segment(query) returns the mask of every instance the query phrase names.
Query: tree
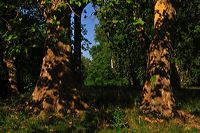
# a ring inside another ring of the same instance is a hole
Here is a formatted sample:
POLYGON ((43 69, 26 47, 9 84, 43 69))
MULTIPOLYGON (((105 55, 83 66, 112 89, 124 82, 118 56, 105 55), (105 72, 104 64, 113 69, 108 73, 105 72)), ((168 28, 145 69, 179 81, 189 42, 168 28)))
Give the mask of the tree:
POLYGON ((110 54, 108 47, 105 47, 105 43, 104 45, 102 44, 103 45, 98 45, 94 46, 90 49, 90 53, 92 56, 92 60, 91 64, 90 64, 87 72, 88 74, 85 82, 89 84, 94 83, 92 84, 99 85, 104 85, 110 80, 114 77, 111 69, 110 62, 111 57, 110 54))
POLYGON ((0 5, 1 9, 0 14, 0 28, 1 60, 0 64, 2 65, 1 70, 4 73, 1 78, 4 83, 6 83, 3 88, 5 96, 13 95, 21 93, 27 92, 35 82, 36 77, 38 77, 38 69, 41 64, 41 58, 43 46, 44 39, 43 37, 44 33, 43 22, 43 18, 37 4, 32 1, 9 1, 3 0, 0 5))
POLYGON ((174 5, 174 1, 170 0, 157 0, 155 1, 154 12, 155 12, 154 17, 154 34, 153 39, 149 47, 149 52, 146 72, 147 76, 146 81, 143 88, 143 97, 140 109, 141 109, 143 113, 153 113, 166 117, 172 117, 174 114, 174 110, 175 102, 172 91, 170 79, 171 63, 171 56, 173 40, 174 22, 174 18, 176 13, 174 5))
POLYGON ((44 14, 46 25, 47 25, 46 30, 47 32, 45 46, 45 52, 39 78, 36 85, 35 89, 32 95, 32 98, 34 105, 38 106, 41 110, 48 111, 52 110, 61 113, 66 112, 67 104, 66 102, 71 98, 70 95, 74 86, 74 79, 73 74, 71 68, 71 55, 70 32, 70 15, 71 11, 68 3, 62 0, 59 1, 55 0, 50 1, 46 1, 40 0, 40 8, 44 10, 44 14))
POLYGON ((75 14, 74 19, 74 47, 73 60, 74 64, 73 68, 75 72, 75 75, 76 81, 79 87, 82 85, 82 80, 83 80, 82 78, 83 76, 81 72, 81 50, 82 46, 81 45, 82 40, 82 36, 81 32, 82 34, 81 21, 81 15, 83 10, 86 5, 87 4, 83 3, 80 5, 82 6, 74 5, 74 10, 75 14))
MULTIPOLYGON (((139 30, 143 28, 142 32, 145 30, 149 32, 151 31, 151 26, 149 26, 152 22, 148 19, 151 14, 151 9, 149 12, 149 2, 144 3, 143 1, 130 1, 112 0, 110 1, 106 1, 101 6, 97 13, 98 18, 100 22, 96 29, 96 34, 100 34, 101 38, 104 36, 105 41, 110 43, 109 47, 110 47, 112 54, 114 60, 115 57, 116 67, 117 73, 122 77, 126 76, 129 80, 130 84, 136 88, 140 88, 143 83, 145 75, 145 71, 146 49, 147 41, 143 41, 140 36, 140 32, 139 30), (147 23, 142 20, 148 20, 147 23)), ((148 38, 152 34, 149 34, 148 38)), ((100 39, 100 37, 97 38, 100 39)))
POLYGON ((198 44, 200 37, 200 23, 199 19, 197 19, 200 14, 200 4, 198 0, 193 0, 189 1, 181 1, 181 2, 178 8, 176 18, 176 32, 173 53, 174 51, 174 57, 173 62, 175 65, 180 78, 179 80, 175 79, 180 82, 181 86, 181 88, 183 88, 191 86, 199 86, 200 84, 200 59, 199 42, 198 44))
POLYGON ((88 58, 84 56, 82 56, 81 59, 81 71, 83 75, 83 81, 87 78, 88 74, 88 70, 91 63, 91 60, 88 58))
POLYGON ((15 95, 20 93, 17 84, 17 73, 15 64, 12 52, 16 52, 16 48, 17 44, 15 44, 15 43, 18 38, 19 34, 17 34, 15 25, 19 24, 20 23, 18 19, 19 19, 17 10, 18 6, 16 2, 4 1, 2 1, 0 5, 1 10, 0 13, 0 26, 1 26, 0 30, 0 34, 1 38, 0 37, 1 51, 1 65, 5 67, 2 68, 7 72, 7 76, 4 77, 8 82, 6 89, 7 94, 5 95, 15 95))

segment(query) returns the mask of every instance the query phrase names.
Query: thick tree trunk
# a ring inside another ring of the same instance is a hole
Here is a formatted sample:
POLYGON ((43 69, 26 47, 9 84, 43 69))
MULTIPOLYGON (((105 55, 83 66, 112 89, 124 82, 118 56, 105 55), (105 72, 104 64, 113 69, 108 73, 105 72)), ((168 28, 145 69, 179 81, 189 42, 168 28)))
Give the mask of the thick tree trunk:
MULTIPOLYGON (((44 15, 46 19, 47 27, 47 31, 46 52, 44 57, 39 79, 38 80, 34 91, 32 95, 32 99, 36 106, 40 107, 40 109, 47 111, 51 110, 61 112, 66 111, 67 104, 67 100, 71 99, 70 96, 72 90, 73 92, 74 85, 73 72, 72 74, 70 63, 71 50, 70 39, 70 10, 68 6, 62 6, 64 0, 52 0, 50 4, 46 8, 45 6, 45 11, 44 15)), ((41 0, 41 6, 43 6, 42 4, 46 2, 41 0)))
POLYGON ((155 10, 154 21, 154 37, 149 47, 149 53, 147 67, 147 78, 143 88, 143 98, 140 109, 141 109, 143 113, 154 113, 159 116, 170 117, 172 117, 174 114, 173 110, 175 105, 175 101, 172 92, 171 88, 170 75, 171 68, 170 64, 172 45, 172 32, 174 29, 173 24, 175 13, 175 9, 172 0, 156 0, 154 10, 155 10))

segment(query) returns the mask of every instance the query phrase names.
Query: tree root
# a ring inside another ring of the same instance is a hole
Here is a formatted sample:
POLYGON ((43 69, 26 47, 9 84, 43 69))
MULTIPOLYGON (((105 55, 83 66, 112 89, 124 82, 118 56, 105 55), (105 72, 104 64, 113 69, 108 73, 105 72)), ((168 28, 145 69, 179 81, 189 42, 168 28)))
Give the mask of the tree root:
POLYGON ((193 119, 194 119, 195 116, 188 112, 186 112, 182 110, 176 110, 175 113, 176 116, 175 117, 179 118, 185 123, 193 119))

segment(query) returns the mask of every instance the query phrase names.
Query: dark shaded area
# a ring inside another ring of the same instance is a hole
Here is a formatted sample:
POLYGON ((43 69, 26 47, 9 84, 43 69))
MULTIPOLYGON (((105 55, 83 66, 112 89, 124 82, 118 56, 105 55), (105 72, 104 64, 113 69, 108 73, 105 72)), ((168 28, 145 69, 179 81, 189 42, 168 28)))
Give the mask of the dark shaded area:
MULTIPOLYGON (((0 47, 0 88, 2 93, 0 93, 0 97, 2 97, 6 95, 7 94, 7 90, 6 87, 8 82, 5 77, 5 75, 7 75, 4 70, 5 66, 4 62, 3 61, 3 50, 4 50, 2 46, 1 46, 0 47)), ((0 44, 2 45, 3 43, 2 44, 0 39, 0 44)))
MULTIPOLYGON (((86 100, 87 100, 91 107, 89 110, 86 110, 86 114, 85 118, 81 123, 81 125, 85 127, 89 133, 90 132, 98 131, 99 128, 104 127, 105 127, 106 123, 109 125, 112 124, 113 116, 112 117, 113 111, 119 107, 123 109, 130 108, 139 107, 139 105, 141 98, 141 91, 132 87, 128 86, 87 86, 89 87, 84 87, 81 92, 81 96, 86 100), (112 110, 108 109, 112 108, 112 110)), ((180 90, 174 90, 174 96, 177 104, 176 109, 182 109, 187 103, 187 105, 191 105, 193 100, 200 101, 200 89, 195 89, 191 88, 183 89, 183 88, 180 90)), ((200 116, 200 111, 197 107, 197 109, 190 113, 196 116, 200 116)), ((113 127, 109 127, 107 128, 111 128, 113 127)))
MULTIPOLYGON (((86 87, 82 89, 81 93, 81 97, 85 100, 90 104, 92 108, 96 108, 101 110, 102 115, 106 115, 106 117, 103 116, 99 117, 103 119, 108 118, 109 120, 110 114, 107 112, 103 112, 105 111, 110 107, 115 108, 120 107, 124 109, 127 108, 139 107, 139 103, 141 99, 141 91, 132 87, 132 88, 128 86, 89 86, 91 87, 86 87), (104 108, 103 110, 101 109, 104 108)), ((193 103, 189 103, 194 100, 199 101, 200 101, 200 89, 189 88, 185 89, 181 88, 183 89, 177 90, 173 90, 173 94, 175 98, 177 104, 176 108, 180 110, 182 106, 186 104, 191 104, 193 103)), ((195 115, 200 116, 200 110, 196 109, 194 112, 190 112, 195 115)), ((88 113, 92 113, 89 115, 94 115, 95 112, 88 112, 88 113)), ((96 112, 96 116, 100 112, 96 112)))
POLYGON ((73 70, 75 74, 75 76, 77 87, 80 87, 83 83, 83 76, 81 72, 81 47, 82 49, 81 43, 83 39, 82 33, 80 32, 82 32, 81 17, 82 12, 86 5, 87 4, 81 4, 81 6, 80 7, 76 5, 74 6, 74 10, 76 14, 75 16, 74 14, 74 47, 73 51, 74 49, 73 58, 73 70))
MULTIPOLYGON (((141 99, 141 92, 140 90, 133 87, 127 86, 86 86, 88 87, 84 87, 80 93, 81 97, 87 101, 94 107, 100 107, 102 106, 107 107, 109 106, 118 107, 118 106, 126 108, 130 108, 138 104, 141 99)), ((200 101, 200 89, 191 87, 192 88, 183 88, 180 90, 173 90, 173 93, 177 103, 186 103, 194 99, 199 99, 200 101)))
POLYGON ((7 77, 8 73, 9 72, 5 71, 6 66, 5 65, 5 64, 1 58, 0 66, 1 70, 0 68, 0 91, 1 89, 0 97, 7 97, 9 95, 8 86, 8 81, 6 77, 7 77))
POLYGON ((177 101, 181 100, 180 101, 188 102, 186 101, 194 99, 199 99, 200 101, 200 87, 190 87, 192 88, 189 87, 187 88, 183 88, 180 90, 173 90, 175 97, 177 100, 177 101))
MULTIPOLYGON (((174 94, 177 105, 177 109, 182 109, 182 105, 187 104, 191 105, 191 107, 193 107, 192 104, 192 102, 199 102, 200 100, 200 88, 198 87, 193 88, 193 87, 191 88, 184 89, 178 90, 174 90, 174 94)), ((194 108, 196 109, 192 109, 195 111, 191 112, 190 113, 196 116, 200 116, 200 109, 195 107, 194 108)))
POLYGON ((85 100, 89 102, 92 106, 96 107, 100 107, 102 106, 106 107, 111 106, 130 107, 135 106, 133 105, 137 103, 135 102, 139 102, 140 96, 140 90, 129 86, 87 86, 89 87, 84 87, 80 93, 81 97, 85 100))
POLYGON ((176 90, 178 89, 179 91, 181 88, 180 77, 177 69, 174 62, 173 64, 172 62, 171 67, 171 78, 170 76, 171 84, 172 88, 176 90))

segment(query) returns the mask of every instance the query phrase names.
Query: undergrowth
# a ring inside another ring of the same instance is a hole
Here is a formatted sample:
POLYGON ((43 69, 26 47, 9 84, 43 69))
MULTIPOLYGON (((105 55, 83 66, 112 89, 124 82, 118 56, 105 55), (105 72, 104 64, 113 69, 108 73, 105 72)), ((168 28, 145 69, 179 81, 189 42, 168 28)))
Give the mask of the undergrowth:
MULTIPOLYGON (((176 118, 168 120, 164 120, 163 122, 152 123, 145 120, 146 119, 141 119, 139 111, 139 105, 135 103, 131 106, 121 106, 120 104, 116 105, 110 104, 105 106, 100 104, 93 107, 93 109, 86 110, 80 115, 67 115, 62 119, 52 115, 49 116, 44 119, 39 117, 33 113, 30 112, 26 107, 26 102, 29 98, 30 94, 21 97, 13 98, 10 100, 0 100, 0 133, 8 132, 15 133, 28 133, 33 132, 52 133, 56 132, 61 133, 80 133, 84 132, 89 133, 97 132, 102 133, 196 133, 200 132, 200 131, 197 127, 193 126, 189 123, 186 123, 176 118)), ((200 115, 200 103, 198 98, 186 101, 177 101, 180 108, 195 115, 195 118, 199 119, 200 115)), ((200 125, 200 120, 199 123, 195 123, 200 125)))

